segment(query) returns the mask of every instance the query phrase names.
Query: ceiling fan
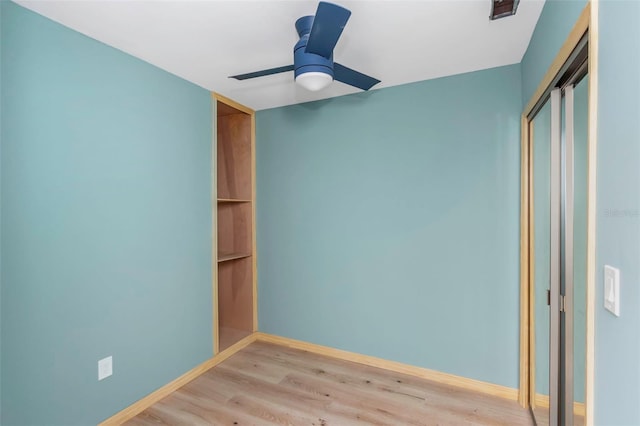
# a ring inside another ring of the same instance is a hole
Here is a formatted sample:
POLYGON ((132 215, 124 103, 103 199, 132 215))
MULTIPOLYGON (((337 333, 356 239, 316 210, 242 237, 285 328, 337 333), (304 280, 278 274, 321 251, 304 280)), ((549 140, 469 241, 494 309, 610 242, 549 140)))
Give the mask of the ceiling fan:
POLYGON ((365 90, 368 90, 381 81, 349 68, 333 61, 333 50, 351 14, 349 10, 334 4, 320 1, 315 16, 303 16, 294 23, 300 39, 294 46, 294 65, 288 65, 229 77, 239 80, 243 80, 285 72, 294 71, 295 82, 308 90, 317 91, 326 87, 334 80, 365 90))

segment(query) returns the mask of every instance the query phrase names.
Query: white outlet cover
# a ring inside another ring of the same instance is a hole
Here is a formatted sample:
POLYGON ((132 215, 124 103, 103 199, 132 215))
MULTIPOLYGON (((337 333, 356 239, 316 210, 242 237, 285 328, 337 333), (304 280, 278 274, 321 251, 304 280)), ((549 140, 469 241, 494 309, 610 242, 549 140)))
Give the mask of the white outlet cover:
POLYGON ((98 380, 102 380, 112 375, 113 371, 112 356, 110 356, 105 358, 98 361, 98 380))
POLYGON ((620 270, 605 264, 604 271, 604 307, 613 314, 618 317, 620 316, 620 270))

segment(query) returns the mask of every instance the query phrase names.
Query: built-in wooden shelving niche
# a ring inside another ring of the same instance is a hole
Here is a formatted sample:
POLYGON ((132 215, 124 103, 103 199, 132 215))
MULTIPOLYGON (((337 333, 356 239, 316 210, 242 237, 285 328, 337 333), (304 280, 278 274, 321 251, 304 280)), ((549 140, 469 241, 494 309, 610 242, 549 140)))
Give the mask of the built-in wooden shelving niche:
POLYGON ((216 353, 223 350, 255 331, 256 319, 254 217, 254 112, 223 97, 214 94, 217 110, 216 118, 217 140, 217 248, 216 293, 216 308, 214 326, 216 353))

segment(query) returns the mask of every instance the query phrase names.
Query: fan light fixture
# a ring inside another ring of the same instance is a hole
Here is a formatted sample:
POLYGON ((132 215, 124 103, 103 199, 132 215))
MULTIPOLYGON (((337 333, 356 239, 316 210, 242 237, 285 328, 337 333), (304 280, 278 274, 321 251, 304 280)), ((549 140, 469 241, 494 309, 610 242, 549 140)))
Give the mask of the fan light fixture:
POLYGON ((237 75, 229 77, 239 80, 244 80, 286 72, 294 71, 294 77, 297 84, 310 91, 318 91, 327 87, 335 80, 366 91, 381 81, 333 61, 333 51, 351 14, 349 10, 337 5, 321 1, 318 5, 315 15, 304 16, 295 21, 295 27, 300 39, 293 48, 294 64, 237 75))
POLYGON ((316 92, 325 88, 332 83, 333 77, 329 74, 321 72, 307 72, 298 75, 295 79, 295 82, 307 90, 316 92))

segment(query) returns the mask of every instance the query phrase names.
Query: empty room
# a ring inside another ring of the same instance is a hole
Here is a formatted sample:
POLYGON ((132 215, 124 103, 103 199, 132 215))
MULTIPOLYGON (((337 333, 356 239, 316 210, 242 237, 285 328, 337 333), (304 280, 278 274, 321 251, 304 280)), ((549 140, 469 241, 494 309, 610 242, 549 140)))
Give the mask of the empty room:
POLYGON ((0 424, 10 426, 141 425, 467 425, 640 426, 640 0, 251 0, 0 0, 0 424))

